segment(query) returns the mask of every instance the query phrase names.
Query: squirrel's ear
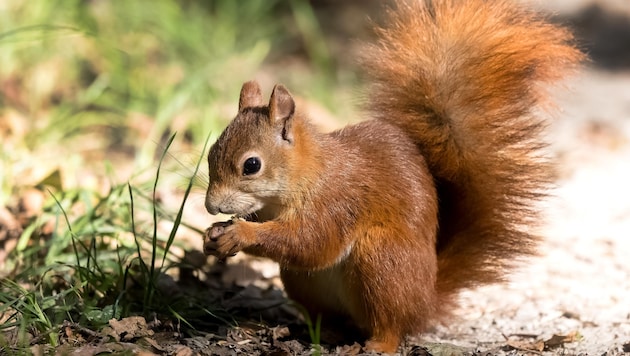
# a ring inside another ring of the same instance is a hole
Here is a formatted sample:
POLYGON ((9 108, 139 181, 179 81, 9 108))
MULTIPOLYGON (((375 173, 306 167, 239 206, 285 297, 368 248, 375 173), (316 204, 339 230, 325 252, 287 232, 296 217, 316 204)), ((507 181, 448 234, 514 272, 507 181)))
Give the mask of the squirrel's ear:
POLYGON ((239 105, 239 112, 248 107, 257 107, 263 105, 263 100, 261 90, 259 84, 255 81, 249 81, 243 84, 240 94, 239 105))
POLYGON ((279 84, 274 87, 269 104, 269 115, 272 123, 282 124, 282 138, 290 143, 293 142, 292 119, 295 108, 295 104, 291 95, 283 85, 279 84))

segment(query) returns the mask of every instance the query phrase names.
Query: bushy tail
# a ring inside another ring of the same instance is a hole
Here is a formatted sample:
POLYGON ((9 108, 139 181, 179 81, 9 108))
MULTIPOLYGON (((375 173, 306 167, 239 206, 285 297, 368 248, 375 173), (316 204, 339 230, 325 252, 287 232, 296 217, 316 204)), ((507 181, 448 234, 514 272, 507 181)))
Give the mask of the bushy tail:
POLYGON ((501 280, 504 272, 516 258, 534 253, 537 237, 527 228, 537 221, 534 204, 543 196, 550 182, 550 168, 543 154, 544 144, 541 134, 545 121, 540 113, 547 106, 545 86, 562 78, 582 60, 582 54, 571 45, 572 37, 569 32, 547 22, 537 14, 514 3, 502 0, 420 0, 399 3, 389 14, 388 24, 377 31, 378 41, 365 49, 364 66, 374 85, 369 98, 369 109, 376 116, 401 127, 413 138, 423 153, 436 180, 440 202, 440 221, 438 241, 438 290, 442 298, 449 298, 458 289, 501 280))

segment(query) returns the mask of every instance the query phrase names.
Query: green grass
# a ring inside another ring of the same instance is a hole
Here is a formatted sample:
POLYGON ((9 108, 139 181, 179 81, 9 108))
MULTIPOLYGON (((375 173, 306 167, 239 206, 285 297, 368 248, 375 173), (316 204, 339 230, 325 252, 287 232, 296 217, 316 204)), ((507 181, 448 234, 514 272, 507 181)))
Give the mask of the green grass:
MULTIPOLYGON (((67 147, 78 147, 86 134, 96 138, 96 142, 84 149, 90 153, 103 148, 112 152, 134 149, 137 166, 144 167, 156 159, 156 144, 171 132, 179 130, 195 144, 201 144, 208 132, 218 132, 227 116, 223 106, 237 90, 241 82, 252 76, 270 50, 270 32, 278 31, 271 26, 264 26, 267 30, 251 35, 234 28, 235 17, 242 17, 244 21, 255 24, 261 21, 256 14, 271 10, 249 6, 241 13, 232 1, 218 1, 213 9, 200 8, 193 2, 184 7, 173 1, 94 2, 93 7, 84 1, 9 1, 10 13, 3 14, 0 23, 0 54, 3 64, 0 75, 7 85, 13 84, 19 92, 15 97, 5 96, 2 105, 6 113, 13 114, 26 128, 18 148, 24 151, 22 158, 53 148, 67 154, 67 147), (148 118, 150 124, 140 132, 132 127, 134 118, 148 118), (225 79, 225 73, 230 73, 230 80, 225 79)), ((16 157, 3 151, 4 168, 15 167, 16 157)), ((10 182, 4 182, 1 202, 5 202, 10 182)), ((272 7, 274 2, 256 2, 262 7, 272 7)), ((13 176, 25 175, 17 166, 13 176)), ((82 162, 70 162, 77 168, 82 162)))
POLYGON ((228 323, 231 317, 202 299, 196 300, 194 295, 179 294, 171 296, 172 286, 161 282, 171 280, 167 273, 183 263, 180 258, 170 253, 171 247, 177 244, 176 237, 182 222, 183 210, 193 187, 193 182, 204 156, 200 156, 192 169, 182 193, 181 204, 174 212, 162 206, 157 196, 162 165, 175 136, 172 135, 159 161, 154 180, 149 186, 135 187, 130 184, 114 185, 106 195, 91 194, 82 188, 52 196, 54 203, 46 207, 43 216, 33 223, 34 228, 26 229, 22 238, 26 240, 16 248, 12 257, 14 273, 0 280, 0 315, 3 319, 0 329, 0 335, 9 330, 16 331, 17 339, 10 343, 0 337, 0 350, 20 352, 34 343, 43 343, 54 347, 59 345, 59 329, 66 321, 99 331, 113 318, 117 319, 132 315, 157 316, 183 324, 188 328, 195 328, 192 324, 203 318, 203 323, 228 323), (41 234, 41 222, 51 218, 55 221, 55 227, 50 235, 41 234), (157 229, 158 222, 172 221, 172 228, 165 232, 157 229), (82 209, 80 214, 69 212, 78 208, 82 209))
POLYGON ((260 74, 267 58, 282 58, 283 44, 306 43, 307 60, 315 75, 302 72, 299 76, 278 69, 277 80, 287 80, 296 86, 294 90, 327 105, 331 110, 341 106, 330 86, 337 81, 319 27, 307 1, 293 0, 287 4, 279 0, 244 2, 228 0, 200 1, 173 0, 103 1, 5 0, 0 8, 0 115, 9 129, 0 126, 0 139, 4 140, 0 154, 0 204, 7 204, 17 185, 36 185, 59 169, 64 171, 61 182, 67 187, 82 183, 71 177, 78 175, 87 162, 122 156, 133 157, 135 170, 144 169, 158 158, 160 149, 172 132, 180 132, 178 139, 199 147, 210 132, 215 138, 234 113, 240 85, 260 74), (60 162, 58 156, 70 158, 60 162), (34 163, 31 157, 42 158, 34 163))
MULTIPOLYGON (((184 206, 196 187, 203 189, 204 175, 199 170, 208 142, 212 142, 235 112, 241 83, 258 76, 288 83, 293 91, 325 105, 331 112, 348 112, 345 93, 354 80, 351 75, 340 75, 332 61, 314 12, 306 0, 241 2, 230 0, 197 1, 189 0, 88 1, 80 0, 4 0, 0 6, 0 190, 0 207, 16 206, 23 190, 38 186, 48 197, 42 211, 27 224, 0 272, 0 331, 14 330, 17 338, 9 340, 0 332, 0 351, 20 353, 36 342, 56 346, 61 325, 67 321, 96 330, 106 325, 109 319, 135 315, 162 315, 188 325, 201 319, 232 322, 231 317, 195 297, 167 296, 161 286, 167 273, 183 262, 170 252, 177 243, 177 229, 183 225, 184 206), (284 46, 292 47, 303 42, 307 69, 293 72, 269 60, 286 57, 284 46), (163 207, 156 192, 174 183, 182 202, 178 207, 163 207), (166 233, 156 227, 167 220, 173 228, 166 233), (266 73, 270 68, 279 72, 266 73)), ((319 342, 319 325, 311 334, 314 344, 319 342)))
POLYGON ((322 315, 318 313, 314 324, 308 312, 303 309, 302 314, 304 316, 305 322, 307 326, 312 346, 312 354, 317 356, 321 355, 321 329, 322 315))

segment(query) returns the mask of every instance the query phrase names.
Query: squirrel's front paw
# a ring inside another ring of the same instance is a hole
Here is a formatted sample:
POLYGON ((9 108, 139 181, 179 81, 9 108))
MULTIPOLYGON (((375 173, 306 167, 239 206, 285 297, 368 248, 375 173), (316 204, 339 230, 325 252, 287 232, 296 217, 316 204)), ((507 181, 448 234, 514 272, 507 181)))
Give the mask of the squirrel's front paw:
POLYGON ((207 255, 213 255, 221 259, 233 256, 242 249, 247 246, 242 239, 242 234, 239 233, 239 229, 240 223, 232 221, 214 223, 211 227, 206 230, 204 237, 204 253, 207 255))

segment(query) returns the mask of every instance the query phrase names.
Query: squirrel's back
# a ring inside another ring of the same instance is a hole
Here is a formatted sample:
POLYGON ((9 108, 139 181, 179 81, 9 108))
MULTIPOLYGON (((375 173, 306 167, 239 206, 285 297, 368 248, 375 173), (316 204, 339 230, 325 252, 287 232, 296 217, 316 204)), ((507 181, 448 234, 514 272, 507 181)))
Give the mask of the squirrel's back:
POLYGON ((438 271, 437 288, 442 301, 447 302, 458 289, 501 280, 509 266, 521 256, 534 254, 537 238, 530 228, 537 222, 536 205, 550 184, 550 167, 544 153, 545 144, 541 134, 546 122, 540 110, 548 107, 546 86, 565 77, 583 57, 571 44, 572 37, 569 31, 549 23, 538 14, 511 1, 499 0, 435 0, 401 2, 389 12, 387 26, 377 30, 378 41, 363 50, 363 63, 372 85, 367 108, 377 117, 401 127, 415 142, 424 156, 435 179, 439 198, 438 271))

